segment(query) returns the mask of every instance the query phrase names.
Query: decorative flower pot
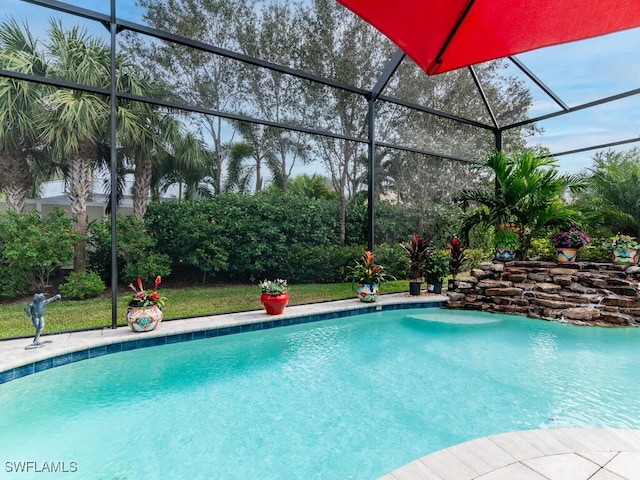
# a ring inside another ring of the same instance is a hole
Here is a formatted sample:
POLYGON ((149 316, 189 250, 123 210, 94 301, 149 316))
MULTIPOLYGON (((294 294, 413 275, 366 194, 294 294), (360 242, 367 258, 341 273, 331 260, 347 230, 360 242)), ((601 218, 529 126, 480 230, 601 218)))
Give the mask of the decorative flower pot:
POLYGON ((638 250, 634 249, 613 249, 613 263, 620 264, 637 264, 639 255, 638 250))
POLYGON ((268 314, 273 315, 282 314, 289 301, 289 296, 288 291, 280 294, 275 295, 266 293, 262 293, 261 297, 261 301, 265 309, 268 314))
POLYGON ((415 296, 420 295, 421 291, 422 284, 423 282, 422 281, 414 280, 410 280, 409 283, 409 291, 410 295, 415 296))
POLYGON ((556 247, 555 249, 557 253, 557 263, 575 263, 577 256, 579 248, 570 248, 556 247))
POLYGON ((515 260, 516 252, 515 250, 500 248, 497 247, 495 251, 495 258, 496 260, 506 262, 515 260))
POLYGON ((360 301, 365 302, 374 302, 377 300, 379 293, 379 286, 376 284, 360 284, 357 289, 357 294, 360 301))
POLYGON ((126 315, 127 323, 132 330, 136 332, 144 332, 154 330, 164 317, 161 308, 156 304, 151 304, 146 306, 129 306, 126 315))

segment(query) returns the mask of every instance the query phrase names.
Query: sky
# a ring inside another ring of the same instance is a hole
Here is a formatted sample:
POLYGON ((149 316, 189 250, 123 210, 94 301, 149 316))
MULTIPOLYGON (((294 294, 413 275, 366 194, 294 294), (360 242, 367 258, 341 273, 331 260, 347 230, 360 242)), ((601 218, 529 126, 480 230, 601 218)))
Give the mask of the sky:
MULTIPOLYGON (((640 88, 640 27, 600 37, 519 54, 517 58, 531 70, 569 106, 573 107, 607 96, 634 89, 640 88)), ((529 144, 546 146, 553 153, 640 137, 640 94, 605 105, 573 113, 537 123, 543 132, 529 139, 529 144)), ((19 0, 1 0, 0 20, 4 20, 11 16, 20 22, 26 21, 32 32, 47 31, 50 11, 19 0)), ((594 150, 582 153, 558 156, 560 170, 569 173, 577 173, 589 167, 594 150)), ((534 100, 530 113, 531 117, 553 112, 560 108, 533 83, 527 83, 531 90, 534 100)), ((137 7, 135 0, 117 0, 117 17, 141 23, 141 9, 137 7)), ((110 2, 106 0, 67 0, 67 3, 102 13, 108 14, 110 2)), ((80 24, 108 38, 106 29, 98 24, 55 12, 66 25, 80 24)), ((515 66, 510 66, 508 72, 522 78, 526 78, 515 66)), ((626 150, 635 146, 640 146, 640 142, 614 148, 617 150, 626 150)))

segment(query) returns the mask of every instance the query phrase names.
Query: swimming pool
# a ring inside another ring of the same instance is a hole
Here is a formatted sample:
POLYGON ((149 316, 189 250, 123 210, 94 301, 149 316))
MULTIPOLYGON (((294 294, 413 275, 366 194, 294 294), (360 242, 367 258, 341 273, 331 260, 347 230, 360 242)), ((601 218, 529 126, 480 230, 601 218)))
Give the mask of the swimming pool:
MULTIPOLYGON (((434 309, 411 309, 390 311, 118 353, 71 364, 0 385, 0 473, 29 460, 41 468, 45 462, 76 471, 77 478, 124 479, 212 478, 226 479, 374 479, 422 455, 469 439, 500 432, 535 428, 599 426, 640 428, 640 377, 637 373, 638 329, 585 328, 518 317, 434 309)), ((28 474, 12 474, 9 478, 43 478, 43 474, 32 471, 28 474)), ((44 478, 70 478, 68 473, 62 473, 44 478)))

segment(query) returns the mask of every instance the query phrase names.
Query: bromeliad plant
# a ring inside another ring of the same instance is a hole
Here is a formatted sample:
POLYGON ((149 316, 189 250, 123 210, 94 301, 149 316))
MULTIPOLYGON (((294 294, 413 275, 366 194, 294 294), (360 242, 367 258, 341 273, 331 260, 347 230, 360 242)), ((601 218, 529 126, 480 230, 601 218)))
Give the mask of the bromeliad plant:
POLYGON ((621 250, 634 249, 636 250, 640 248, 640 244, 636 241, 635 237, 632 237, 628 235, 624 235, 618 234, 610 239, 609 248, 613 250, 621 250))
POLYGON ((586 245, 590 245, 591 241, 588 235, 580 230, 576 227, 571 227, 568 231, 560 232, 553 234, 550 238, 553 245, 557 248, 579 248, 586 245))
POLYGON ((146 307, 153 305, 163 306, 167 298, 159 295, 157 291, 161 281, 161 276, 156 276, 155 282, 153 290, 144 290, 143 283, 139 277, 137 280, 137 289, 131 282, 129 286, 135 293, 129 302, 129 306, 134 307, 146 307))
POLYGON ((265 293, 269 295, 279 295, 288 291, 287 279, 266 280, 259 283, 260 288, 262 293, 265 293))
POLYGON ((385 267, 374 262, 374 254, 370 251, 366 251, 362 256, 360 261, 356 261, 354 266, 347 267, 349 272, 347 276, 347 280, 364 285, 369 284, 378 284, 387 280, 388 275, 385 271, 385 267))

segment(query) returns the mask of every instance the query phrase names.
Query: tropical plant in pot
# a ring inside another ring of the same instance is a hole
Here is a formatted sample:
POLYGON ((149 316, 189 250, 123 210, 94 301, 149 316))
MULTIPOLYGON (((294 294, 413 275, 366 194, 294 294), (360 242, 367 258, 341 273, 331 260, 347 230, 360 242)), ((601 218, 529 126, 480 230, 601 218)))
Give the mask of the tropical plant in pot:
POLYGON ((348 273, 346 279, 358 284, 358 298, 364 302, 372 302, 376 301, 379 294, 379 285, 390 277, 386 272, 384 266, 375 263, 375 257, 372 251, 366 251, 359 260, 356 260, 354 265, 347 267, 348 273))
POLYGON ((136 332, 144 332, 154 330, 163 319, 163 313, 161 308, 166 301, 166 297, 160 296, 158 292, 158 288, 161 282, 161 277, 157 276, 152 290, 145 290, 141 278, 137 278, 137 288, 132 282, 128 286, 134 291, 134 295, 130 298, 126 315, 127 323, 132 330, 136 332))
POLYGON ((557 261, 560 263, 572 263, 576 261, 578 250, 583 246, 590 245, 591 241, 588 235, 573 225, 568 230, 555 233, 551 235, 550 239, 556 250, 557 254, 557 261))
POLYGON ((281 314, 284 310, 289 301, 288 286, 286 279, 265 280, 258 284, 262 292, 261 301, 267 313, 272 315, 281 314))
POLYGON ((521 236, 521 230, 513 223, 504 223, 496 226, 494 233, 494 245, 496 252, 496 260, 509 261, 515 259, 516 252, 520 246, 521 236))
POLYGON ((619 234, 610 239, 608 246, 613 252, 613 263, 624 264, 638 264, 638 252, 640 248, 640 244, 636 241, 635 237, 619 234))
POLYGON ((443 279, 449 271, 449 257, 439 250, 431 250, 430 254, 427 258, 425 262, 426 277, 428 285, 428 290, 439 295, 442 290, 442 285, 443 279))
POLYGON ((423 283, 424 267, 425 262, 430 253, 430 239, 426 239, 414 233, 408 244, 400 244, 407 254, 411 277, 409 281, 410 295, 419 295, 422 283, 423 283))

